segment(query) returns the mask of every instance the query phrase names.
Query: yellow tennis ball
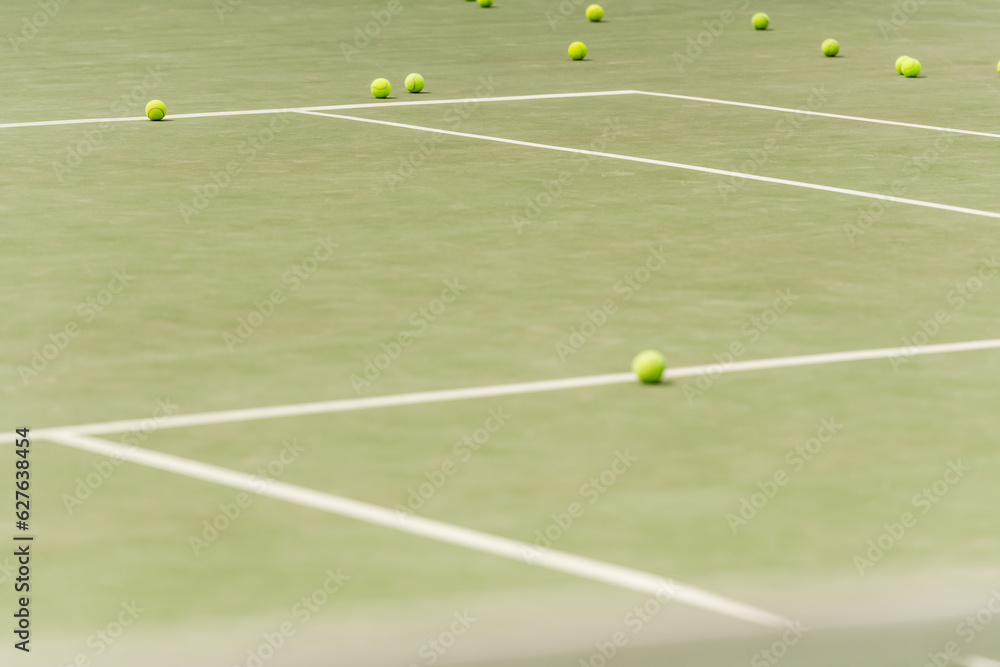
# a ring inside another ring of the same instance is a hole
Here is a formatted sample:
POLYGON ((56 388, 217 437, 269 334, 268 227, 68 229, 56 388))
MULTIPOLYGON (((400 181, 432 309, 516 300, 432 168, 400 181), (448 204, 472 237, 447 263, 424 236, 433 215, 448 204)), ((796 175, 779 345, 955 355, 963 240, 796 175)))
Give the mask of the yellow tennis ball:
POLYGON ((896 70, 899 75, 903 75, 903 71, 902 66, 905 60, 911 59, 907 56, 903 55, 896 59, 895 66, 896 70))
POLYGON ((380 99, 388 97, 391 92, 391 85, 389 81, 384 78, 376 78, 371 85, 371 91, 374 97, 380 99))
POLYGON ((666 367, 666 361, 662 354, 654 350, 646 350, 636 355, 633 360, 631 366, 632 372, 636 374, 641 382, 650 384, 654 384, 660 382, 666 367))
POLYGON ((834 39, 827 39, 821 44, 822 53, 828 57, 835 57, 839 53, 840 47, 839 42, 834 39))
POLYGON ((164 103, 159 100, 152 100, 145 106, 145 114, 150 120, 157 121, 162 120, 166 114, 166 108, 164 103))
POLYGON ((578 61, 586 58, 588 51, 586 46, 583 42, 575 41, 569 46, 568 53, 571 58, 578 61))
POLYGON ((920 75, 921 71, 921 65, 919 61, 913 58, 907 58, 902 64, 902 71, 903 75, 909 78, 914 78, 920 75))
POLYGON ((493 0, 478 0, 478 4, 482 7, 486 8, 492 6, 493 2, 493 0))
POLYGON ((760 30, 766 30, 769 26, 769 18, 767 14, 763 13, 755 13, 752 18, 752 24, 755 29, 760 30))
POLYGON ((1000 62, 998 62, 997 67, 998 74, 1000 74, 1000 62))
POLYGON ((412 73, 407 76, 404 83, 407 90, 412 93, 418 93, 422 91, 425 85, 425 80, 419 73, 412 73))
POLYGON ((592 22, 600 22, 604 16, 604 9, 599 5, 593 4, 586 7, 586 17, 592 22))

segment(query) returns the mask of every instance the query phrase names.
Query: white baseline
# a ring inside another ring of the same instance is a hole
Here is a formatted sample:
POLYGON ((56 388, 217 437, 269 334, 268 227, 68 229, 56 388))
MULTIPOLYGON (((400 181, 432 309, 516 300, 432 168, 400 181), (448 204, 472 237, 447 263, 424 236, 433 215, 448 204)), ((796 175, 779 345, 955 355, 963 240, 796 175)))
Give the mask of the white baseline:
MULTIPOLYGON (((610 374, 402 394, 221 411, 140 419, 134 419, 34 430, 33 437, 44 438, 51 432, 68 430, 78 434, 93 435, 197 426, 404 406, 615 385, 637 382, 633 373, 610 374)), ((718 374, 800 367, 837 363, 1000 349, 1000 339, 985 340, 909 347, 872 349, 742 361, 666 369, 662 379, 669 380, 708 374, 718 374)))

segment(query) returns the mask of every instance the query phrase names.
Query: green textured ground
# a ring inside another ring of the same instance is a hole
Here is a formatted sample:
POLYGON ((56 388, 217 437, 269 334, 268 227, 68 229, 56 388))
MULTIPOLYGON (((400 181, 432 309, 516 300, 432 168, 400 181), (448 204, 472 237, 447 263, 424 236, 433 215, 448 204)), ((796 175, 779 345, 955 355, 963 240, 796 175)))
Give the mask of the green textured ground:
MULTIPOLYGON (((895 204, 859 228, 868 200, 632 162, 564 153, 303 114, 273 114, 0 129, 0 428, 43 427, 152 416, 165 405, 186 413, 619 372, 638 349, 660 348, 674 367, 710 363, 738 342, 746 359, 901 346, 937 315, 936 343, 996 338, 1000 291, 994 272, 997 220, 895 204), (351 383, 404 330, 415 342, 368 385, 351 383), (610 298, 617 311, 572 355, 558 350, 610 298), (278 289, 281 297, 267 321, 238 343, 238 323, 278 289), (459 285, 457 299, 432 321, 420 315, 449 283, 459 285), (619 283, 657 255, 666 258, 639 289, 628 292, 619 283), (793 302, 771 325, 758 325, 780 292, 793 302), (53 358, 26 371, 53 340, 67 343, 53 358), (318 255, 315 271, 294 272, 318 255)), ((156 432, 140 445, 250 473, 272 462, 289 439, 304 448, 280 480, 394 508, 449 459, 458 470, 418 511, 421 515, 529 542, 580 496, 580 487, 626 450, 638 460, 557 541, 556 548, 669 576, 769 609, 815 627, 782 664, 916 665, 954 639, 964 652, 1000 658, 997 623, 966 642, 957 624, 1000 590, 996 387, 1000 353, 974 353, 757 372, 651 388, 631 385, 156 432), (861 577, 854 559, 908 510, 917 524, 861 577), (735 534, 726 517, 780 470, 791 481, 735 534), (485 424, 490 409, 510 416, 478 453, 463 461, 453 444, 485 424), (835 436, 801 468, 788 455, 819 433, 825 419, 837 423, 835 436), (913 501, 952 464, 969 470, 931 505, 913 501)), ((737 2, 605 1, 606 22, 590 25, 574 2, 417 2, 175 0, 169 3, 51 1, 50 6, 18 1, 0 6, 0 123, 138 116, 147 99, 163 99, 170 114, 369 103, 368 82, 383 75, 395 85, 391 101, 410 101, 401 81, 412 70, 425 75, 427 100, 635 89, 990 132, 997 131, 996 9, 963 2, 926 2, 908 16, 891 3, 737 2), (370 44, 344 56, 356 32, 388 9, 398 10, 370 44), (891 71, 902 52, 921 59, 925 76, 909 81, 891 71), (771 13, 772 30, 754 32, 748 16, 759 8, 771 13), (572 63, 564 51, 577 38, 589 45, 589 59, 572 63), (818 44, 839 38, 842 58, 825 59, 818 44)), ((464 609, 482 618, 441 661, 576 665, 618 629, 637 595, 261 498, 198 555, 189 543, 237 492, 125 463, 71 512, 65 500, 102 459, 39 441, 34 454, 36 651, 29 660, 5 646, 11 664, 68 665, 80 654, 95 664, 236 665, 337 567, 351 579, 266 665, 431 664, 420 648, 464 609), (144 608, 138 622, 104 652, 89 638, 133 599, 144 608)), ((641 95, 349 110, 358 117, 724 169, 995 211, 996 140, 641 95)), ((777 637, 707 613, 672 605, 613 659, 623 665, 748 663, 777 637)), ((7 562, 0 557, 0 613, 13 610, 7 562)))

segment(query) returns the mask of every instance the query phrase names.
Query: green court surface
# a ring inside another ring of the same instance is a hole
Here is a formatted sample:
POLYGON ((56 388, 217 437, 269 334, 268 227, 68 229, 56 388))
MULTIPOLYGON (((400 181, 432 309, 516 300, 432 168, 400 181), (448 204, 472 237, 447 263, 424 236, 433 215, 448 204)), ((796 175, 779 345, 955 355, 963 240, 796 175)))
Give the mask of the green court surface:
MULTIPOLYGON (((0 480, 13 501, 13 429, 32 428, 32 653, 5 646, 3 664, 288 667, 328 665, 870 665, 1000 665, 997 409, 1000 201, 995 189, 998 9, 967 2, 866 3, 602 2, 607 19, 590 24, 577 0, 517 2, 291 0, 18 2, 0 6, 0 174, 0 392, 0 480), (617 566, 675 580, 790 621, 776 628, 600 580, 617 566), (523 543, 525 549, 593 558, 589 576, 405 532, 418 517, 523 543), (541 393, 502 385, 623 373, 643 348, 661 350, 676 375, 658 386, 597 381, 541 393), (267 495, 283 484, 389 509, 400 525, 378 525, 267 495), (149 449, 196 463, 183 475, 66 446, 88 429, 49 430, 118 420, 140 421, 88 432, 129 458, 149 449), (892 348, 871 358, 740 370, 745 361, 892 348), (205 480, 200 463, 267 478, 263 497, 205 480), (200 424, 177 423, 187 415, 345 400, 309 414, 209 416, 200 424), (487 392, 380 406, 347 401, 476 387, 487 392), (908 80, 892 70, 901 53, 921 59, 923 76, 908 80), (150 98, 167 103, 164 122, 138 120, 150 98), (393 82, 391 98, 376 102, 367 87, 378 76, 393 82), (425 93, 408 95, 402 81, 413 70, 426 77, 425 93), (573 63, 565 49, 575 39, 587 43, 589 58, 573 63), (841 56, 825 59, 818 46, 828 36, 840 40, 841 56), (770 13, 771 30, 750 28, 754 11, 770 13), (981 350, 926 348, 979 341, 981 350)), ((0 614, 15 612, 14 559, 0 557, 0 614)))

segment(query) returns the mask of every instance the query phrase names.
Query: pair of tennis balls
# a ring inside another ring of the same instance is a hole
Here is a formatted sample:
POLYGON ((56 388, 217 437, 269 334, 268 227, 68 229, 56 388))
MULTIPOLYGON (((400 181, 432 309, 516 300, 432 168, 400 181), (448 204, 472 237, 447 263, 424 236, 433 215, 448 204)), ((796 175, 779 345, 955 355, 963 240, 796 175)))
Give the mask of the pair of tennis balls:
MULTIPOLYGON (((387 98, 391 92, 391 84, 386 78, 378 78, 371 83, 371 91, 374 97, 380 99, 387 98)), ((423 77, 417 73, 412 73, 406 77, 404 84, 407 90, 412 93, 419 93, 424 89, 425 81, 423 77)))
MULTIPOLYGON (((568 49, 568 53, 572 60, 579 61, 585 59, 588 53, 588 49, 584 43, 579 41, 572 42, 568 49)), ((592 22, 600 22, 604 17, 604 10, 600 5, 592 4, 586 8, 586 16, 592 22)))
POLYGON ((906 56, 901 56, 896 60, 895 67, 898 74, 911 78, 919 76, 921 72, 921 65, 919 61, 913 58, 906 56))
MULTIPOLYGON (((840 48, 839 42, 834 39, 827 39, 822 42, 821 49, 822 53, 828 57, 834 57, 838 55, 840 48)), ((751 21, 754 28, 758 30, 765 30, 769 27, 770 21, 769 16, 764 13, 758 13, 753 15, 751 21)))

